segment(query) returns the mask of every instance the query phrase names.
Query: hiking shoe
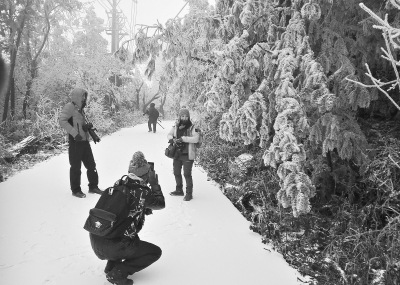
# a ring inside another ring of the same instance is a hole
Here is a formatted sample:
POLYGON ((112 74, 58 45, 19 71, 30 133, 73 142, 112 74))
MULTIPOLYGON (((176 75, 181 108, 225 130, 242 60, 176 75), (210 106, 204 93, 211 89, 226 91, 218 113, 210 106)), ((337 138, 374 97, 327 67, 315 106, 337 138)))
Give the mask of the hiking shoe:
POLYGON ((120 285, 132 285, 134 284, 133 280, 127 278, 118 280, 114 280, 110 278, 107 277, 107 279, 111 284, 120 285))
POLYGON ((184 195, 183 191, 180 191, 176 190, 172 192, 170 192, 170 195, 175 196, 184 196, 184 195))
POLYGON ((185 201, 189 201, 193 199, 193 198, 192 194, 188 193, 187 192, 183 200, 185 201))
POLYGON ((104 270, 104 273, 107 274, 118 264, 122 262, 122 260, 108 260, 108 261, 104 270))
POLYGON ((73 192, 72 195, 79 198, 85 198, 86 196, 83 192, 79 191, 77 192, 73 192))
POLYGON ((152 130, 147 131, 150 132, 152 132, 152 130))
POLYGON ((93 187, 95 188, 90 188, 88 192, 91 193, 99 194, 100 194, 100 195, 104 192, 97 187, 93 187))
POLYGON ((107 273, 106 277, 109 282, 116 285, 131 285, 134 283, 133 280, 129 279, 123 275, 123 273, 115 268, 108 273, 107 273))

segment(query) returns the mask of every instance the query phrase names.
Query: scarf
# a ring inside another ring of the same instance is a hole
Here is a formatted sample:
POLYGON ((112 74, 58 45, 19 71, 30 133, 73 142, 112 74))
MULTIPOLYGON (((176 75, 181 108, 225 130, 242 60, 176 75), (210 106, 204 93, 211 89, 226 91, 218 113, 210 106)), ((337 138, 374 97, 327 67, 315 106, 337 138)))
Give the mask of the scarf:
POLYGON ((185 135, 187 130, 192 126, 192 122, 189 120, 185 121, 182 121, 178 124, 177 129, 177 138, 180 138, 185 135))

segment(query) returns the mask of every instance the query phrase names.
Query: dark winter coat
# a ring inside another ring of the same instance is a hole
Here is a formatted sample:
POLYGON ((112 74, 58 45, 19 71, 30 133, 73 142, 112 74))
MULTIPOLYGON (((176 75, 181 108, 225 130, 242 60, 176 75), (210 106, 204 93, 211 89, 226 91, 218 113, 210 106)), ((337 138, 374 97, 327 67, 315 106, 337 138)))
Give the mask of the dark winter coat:
POLYGON ((163 194, 159 185, 151 186, 151 191, 146 190, 142 191, 135 190, 131 190, 130 195, 130 204, 131 202, 129 217, 133 217, 133 221, 124 233, 124 236, 128 237, 132 239, 136 239, 139 233, 143 226, 145 219, 146 208, 154 210, 159 210, 165 208, 165 200, 163 194))
POLYGON ((158 210, 165 208, 165 201, 160 185, 156 185, 151 187, 151 191, 147 190, 145 191, 131 190, 130 195, 129 203, 131 203, 129 217, 129 219, 133 218, 131 223, 125 231, 123 236, 118 237, 111 239, 107 239, 94 234, 90 233, 90 238, 92 247, 96 255, 101 259, 119 259, 123 256, 128 256, 140 246, 140 239, 138 235, 143 226, 145 218, 145 215, 149 209, 158 210))
POLYGON ((150 106, 148 112, 149 117, 149 121, 150 123, 154 123, 157 122, 158 116, 159 118, 159 113, 157 109, 153 106, 150 106))
POLYGON ((73 140, 78 133, 81 135, 83 140, 88 140, 88 133, 83 130, 82 127, 85 123, 85 119, 84 118, 81 110, 82 104, 85 100, 85 96, 87 96, 87 92, 83 89, 79 88, 75 88, 71 93, 71 102, 67 103, 64 107, 59 118, 59 123, 62 128, 67 131, 70 140, 73 140))

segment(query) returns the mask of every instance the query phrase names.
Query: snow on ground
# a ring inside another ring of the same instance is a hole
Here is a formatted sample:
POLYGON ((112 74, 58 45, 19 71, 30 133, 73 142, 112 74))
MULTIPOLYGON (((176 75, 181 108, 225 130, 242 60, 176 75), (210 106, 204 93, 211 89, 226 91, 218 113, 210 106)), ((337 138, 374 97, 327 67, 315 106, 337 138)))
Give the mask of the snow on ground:
MULTIPOLYGON (((155 162, 155 167, 166 201, 166 209, 153 211, 153 215, 148 216, 140 237, 161 247, 163 254, 159 261, 130 277, 139 285, 229 285, 249 284, 256 285, 298 285, 297 272, 287 264, 280 254, 263 249, 268 247, 261 243, 260 236, 249 230, 249 223, 221 192, 215 183, 208 181, 206 173, 199 167, 193 167, 194 191, 194 200, 185 203, 181 197, 174 197, 167 194, 175 189, 175 183, 172 171, 172 160, 164 156, 164 150, 167 144, 166 136, 173 123, 171 120, 162 123, 165 129, 158 128, 157 133, 147 133, 147 123, 123 129, 109 136, 103 137, 100 143, 92 145, 100 179, 100 188, 105 189, 127 172, 129 160, 135 151, 141 150, 149 161, 155 162)), ((31 169, 23 171, 0 184, 0 285, 38 285, 107 284, 103 270, 106 262, 98 259, 91 249, 88 233, 82 229, 90 208, 94 207, 99 195, 89 193, 85 199, 79 199, 72 196, 69 187, 69 170, 68 155, 65 153, 38 164, 31 169)), ((82 191, 87 194, 87 182, 85 169, 82 165, 82 191)))

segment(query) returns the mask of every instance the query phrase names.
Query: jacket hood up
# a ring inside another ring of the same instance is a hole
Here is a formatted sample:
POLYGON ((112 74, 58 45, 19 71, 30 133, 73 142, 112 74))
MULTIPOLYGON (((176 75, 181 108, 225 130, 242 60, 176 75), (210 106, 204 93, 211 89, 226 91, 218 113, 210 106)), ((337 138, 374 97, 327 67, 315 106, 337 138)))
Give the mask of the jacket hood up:
POLYGON ((80 109, 82 108, 82 104, 87 98, 87 91, 81 88, 74 88, 71 92, 71 101, 80 109))

